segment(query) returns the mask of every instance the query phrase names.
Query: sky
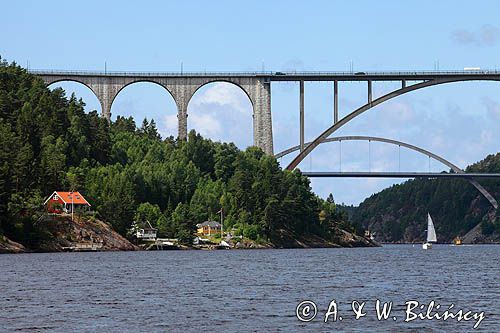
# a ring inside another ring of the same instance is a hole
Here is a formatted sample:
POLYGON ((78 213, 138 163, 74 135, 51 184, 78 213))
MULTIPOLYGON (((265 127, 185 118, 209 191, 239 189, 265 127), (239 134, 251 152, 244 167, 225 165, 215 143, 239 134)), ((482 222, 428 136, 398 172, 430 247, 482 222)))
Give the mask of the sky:
MULTIPOLYGON (((32 69, 118 71, 206 71, 339 71, 344 70, 365 71, 461 70, 465 67, 479 67, 483 69, 500 69, 500 1, 290 1, 140 1, 19 1, 2 1, 2 19, 0 23, 0 57, 32 69)), ((464 82, 426 88, 396 98, 372 109, 339 130, 333 135, 374 135, 407 142, 438 154, 462 168, 500 150, 500 85, 496 82, 464 82)), ((188 127, 216 141, 234 141, 242 150, 252 144, 252 106, 245 93, 229 83, 212 83, 199 89, 188 106, 188 127)), ((438 162, 403 148, 375 142, 341 142, 321 145, 298 166, 305 171, 439 171, 448 169, 438 162)), ((175 103, 167 91, 152 83, 137 83, 124 88, 113 102, 112 115, 133 116, 139 125, 145 117, 155 119, 162 136, 175 135, 177 131, 175 103)), ((297 83, 273 83, 271 100, 275 153, 299 143, 299 88, 297 83)), ((313 190, 323 198, 332 192, 336 202, 357 205, 365 198, 403 179, 311 179, 313 190)), ((306 82, 305 87, 305 140, 312 140, 332 123, 334 85, 330 82, 306 82)), ((366 102, 366 83, 339 83, 340 116, 347 114, 366 102)), ((63 82, 49 87, 63 86, 69 96, 73 92, 87 103, 87 111, 102 110, 96 97, 82 84, 63 82)), ((398 82, 373 83, 374 98, 400 86, 398 82)), ((284 168, 294 155, 290 155, 280 161, 284 168)))

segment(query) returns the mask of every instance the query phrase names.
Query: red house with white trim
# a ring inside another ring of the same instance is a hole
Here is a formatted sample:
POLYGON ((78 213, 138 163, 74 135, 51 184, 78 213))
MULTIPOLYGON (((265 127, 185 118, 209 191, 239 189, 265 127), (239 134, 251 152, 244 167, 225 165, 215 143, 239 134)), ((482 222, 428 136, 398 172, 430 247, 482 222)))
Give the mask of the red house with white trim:
POLYGON ((44 203, 44 205, 47 205, 47 209, 49 213, 59 213, 59 214, 63 212, 67 213, 71 213, 74 207, 75 211, 83 208, 87 209, 91 206, 85 198, 78 191, 72 192, 68 192, 55 191, 51 195, 44 203))

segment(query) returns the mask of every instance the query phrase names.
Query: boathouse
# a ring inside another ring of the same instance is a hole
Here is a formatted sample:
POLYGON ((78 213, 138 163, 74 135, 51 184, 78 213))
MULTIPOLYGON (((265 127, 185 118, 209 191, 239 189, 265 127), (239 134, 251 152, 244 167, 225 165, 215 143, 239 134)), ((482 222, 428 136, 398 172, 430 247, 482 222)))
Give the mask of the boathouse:
POLYGON ((137 239, 148 240, 156 240, 157 236, 157 231, 159 230, 153 227, 152 226, 149 221, 146 221, 142 223, 138 225, 138 224, 134 223, 134 225, 136 232, 136 237, 137 239))

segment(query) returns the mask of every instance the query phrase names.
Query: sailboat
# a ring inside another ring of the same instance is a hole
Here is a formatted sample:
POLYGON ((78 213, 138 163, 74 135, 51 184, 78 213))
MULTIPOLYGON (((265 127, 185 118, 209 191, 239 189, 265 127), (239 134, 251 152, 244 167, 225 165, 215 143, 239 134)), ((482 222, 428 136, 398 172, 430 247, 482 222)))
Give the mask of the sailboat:
POLYGON ((427 240, 423 245, 423 249, 431 249, 432 247, 432 242, 437 242, 437 239, 435 230, 433 222, 431 217, 429 213, 428 212, 427 221, 428 219, 427 234, 427 240))

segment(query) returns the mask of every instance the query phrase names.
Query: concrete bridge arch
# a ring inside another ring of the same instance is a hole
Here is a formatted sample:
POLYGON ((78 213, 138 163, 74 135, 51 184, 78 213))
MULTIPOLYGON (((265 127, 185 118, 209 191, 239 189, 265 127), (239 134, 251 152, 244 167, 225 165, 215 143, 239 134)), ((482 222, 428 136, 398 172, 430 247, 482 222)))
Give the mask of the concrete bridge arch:
MULTIPOLYGON (((358 140, 363 141, 375 141, 401 146, 425 155, 436 160, 450 168, 456 173, 465 173, 462 169, 444 158, 429 151, 411 144, 404 142, 385 138, 370 136, 341 136, 339 137, 331 137, 324 140, 320 143, 336 142, 339 141, 354 141, 358 140)), ((475 180, 471 178, 467 178, 468 182, 476 188, 489 202, 496 210, 498 207, 498 203, 494 197, 480 184, 475 180)), ((297 145, 278 153, 274 157, 279 158, 285 156, 293 152, 301 149, 301 145, 297 145)), ((309 146, 312 142, 308 142, 305 147, 309 146)))

